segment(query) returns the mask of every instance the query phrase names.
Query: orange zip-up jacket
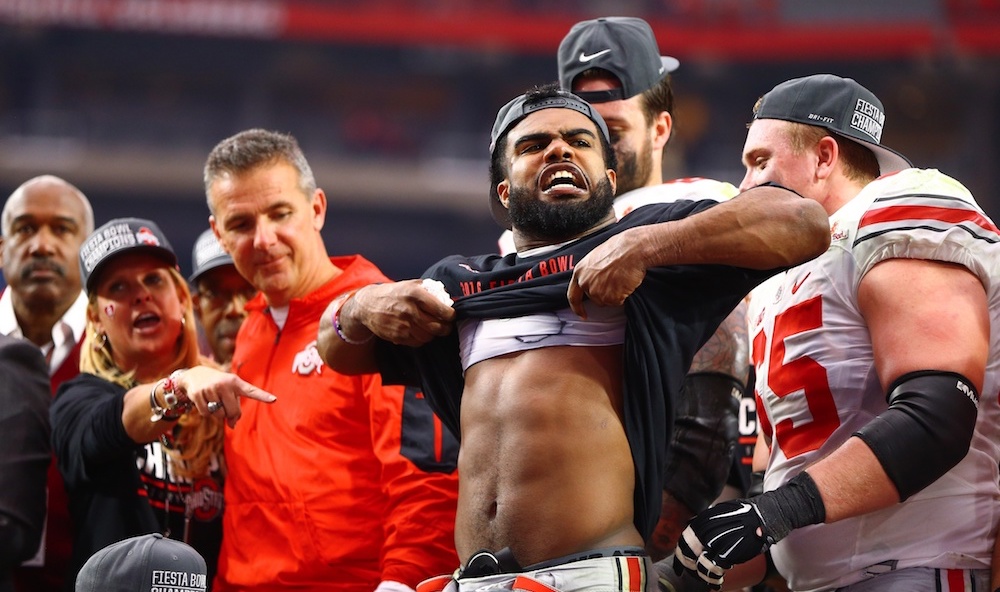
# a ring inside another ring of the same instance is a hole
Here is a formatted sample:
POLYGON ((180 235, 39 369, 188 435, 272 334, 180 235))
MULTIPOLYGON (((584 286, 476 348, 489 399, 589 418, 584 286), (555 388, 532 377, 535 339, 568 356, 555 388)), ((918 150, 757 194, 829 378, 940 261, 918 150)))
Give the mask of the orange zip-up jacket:
POLYGON ((246 305, 250 313, 239 332, 232 368, 241 378, 277 396, 273 405, 242 398, 242 416, 234 429, 227 428, 225 449, 228 471, 225 487, 224 533, 215 590, 268 591, 287 589, 348 592, 372 592, 381 581, 397 581, 414 588, 422 579, 453 571, 459 563, 454 547, 454 524, 457 501, 457 441, 447 432, 418 390, 383 385, 378 374, 346 376, 325 367, 316 348, 319 321, 327 305, 339 294, 373 283, 389 281, 372 263, 358 255, 330 258, 344 272, 305 298, 291 300, 285 327, 278 329, 261 294, 246 305))

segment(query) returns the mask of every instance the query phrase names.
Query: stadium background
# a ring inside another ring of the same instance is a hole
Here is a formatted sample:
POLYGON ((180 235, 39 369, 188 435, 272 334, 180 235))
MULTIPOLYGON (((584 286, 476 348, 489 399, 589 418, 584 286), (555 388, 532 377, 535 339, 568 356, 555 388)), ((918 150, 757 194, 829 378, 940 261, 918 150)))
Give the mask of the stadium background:
POLYGON ((80 187, 93 202, 98 225, 116 216, 141 216, 156 220, 171 239, 187 275, 192 241, 208 224, 200 171, 207 153, 221 139, 250 126, 292 132, 301 144, 330 203, 324 236, 331 253, 362 252, 395 278, 413 277, 444 254, 493 251, 498 231, 486 208, 488 133, 498 106, 529 86, 556 79, 556 45, 576 20, 614 14, 641 16, 652 24, 664 53, 682 60, 673 80, 678 99, 674 136, 668 149, 668 177, 705 176, 738 183, 743 174, 739 158, 750 108, 757 97, 783 79, 825 71, 854 78, 883 98, 888 116, 883 142, 909 156, 917 166, 938 168, 964 181, 994 220, 1000 219, 1000 0, 495 0, 0 0, 0 194, 4 200, 22 181, 41 173, 55 173, 80 187))

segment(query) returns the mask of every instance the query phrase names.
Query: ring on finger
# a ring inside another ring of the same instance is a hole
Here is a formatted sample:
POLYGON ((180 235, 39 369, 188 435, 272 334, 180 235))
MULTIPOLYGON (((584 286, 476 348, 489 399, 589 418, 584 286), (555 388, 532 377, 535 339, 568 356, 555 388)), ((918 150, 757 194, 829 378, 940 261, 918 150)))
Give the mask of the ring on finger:
POLYGON ((207 409, 210 413, 214 413, 223 407, 221 403, 217 401, 212 401, 207 404, 207 409))

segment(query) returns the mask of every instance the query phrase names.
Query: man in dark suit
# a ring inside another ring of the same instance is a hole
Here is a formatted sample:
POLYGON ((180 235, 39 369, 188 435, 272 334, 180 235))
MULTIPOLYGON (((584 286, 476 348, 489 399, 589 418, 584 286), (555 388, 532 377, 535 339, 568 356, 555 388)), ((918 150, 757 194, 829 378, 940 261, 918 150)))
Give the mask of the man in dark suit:
MULTIPOLYGON (((81 191, 61 178, 45 174, 26 181, 8 197, 0 214, 0 264, 7 287, 0 296, 0 334, 25 339, 40 348, 47 364, 52 395, 59 385, 79 373, 79 350, 85 327, 86 297, 82 291, 77 253, 83 241, 94 230, 94 218, 90 203, 81 191)), ((48 486, 48 506, 45 531, 40 544, 21 567, 15 570, 14 579, 19 592, 61 590, 71 551, 72 534, 64 485, 54 462, 49 467, 48 486)))
POLYGON ((38 547, 43 531, 46 507, 45 499, 46 475, 51 456, 49 433, 48 409, 50 401, 45 361, 38 349, 25 341, 0 334, 0 438, 0 592, 12 591, 11 572, 22 560, 31 557, 38 547))

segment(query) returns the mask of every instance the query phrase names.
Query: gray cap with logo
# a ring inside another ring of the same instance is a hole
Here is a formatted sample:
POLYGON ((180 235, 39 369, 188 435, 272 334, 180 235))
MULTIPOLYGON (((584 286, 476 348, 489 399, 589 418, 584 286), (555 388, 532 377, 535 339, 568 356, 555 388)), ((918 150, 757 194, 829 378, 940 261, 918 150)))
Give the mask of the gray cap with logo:
POLYGON ((207 571, 205 559, 193 548, 183 542, 167 538, 157 532, 130 538, 107 546, 90 557, 77 575, 75 592, 151 592, 159 590, 168 590, 182 592, 204 592, 207 587, 207 571))
POLYGON ((213 269, 226 265, 234 265, 233 259, 223 248, 216 237, 212 229, 208 229, 199 236, 194 245, 192 252, 192 267, 193 271, 188 282, 193 286, 201 275, 213 269))
POLYGON ((761 98, 754 114, 754 119, 777 119, 822 127, 836 134, 859 143, 870 149, 877 158, 882 175, 913 167, 910 161, 904 156, 880 143, 885 121, 884 107, 879 99, 870 91, 852 79, 828 74, 818 74, 790 80, 779 84, 761 98))
POLYGON ((558 66, 560 86, 572 91, 574 79, 581 73, 592 68, 604 69, 617 76, 622 87, 605 91, 577 92, 580 97, 591 103, 628 99, 651 88, 679 66, 679 61, 673 57, 661 56, 653 31, 646 21, 633 17, 606 17, 576 23, 560 44, 558 52, 558 66))

